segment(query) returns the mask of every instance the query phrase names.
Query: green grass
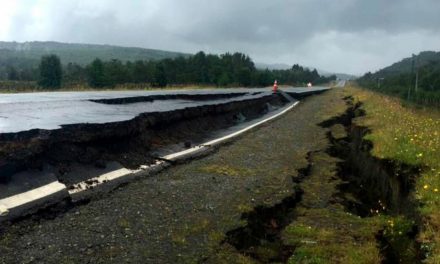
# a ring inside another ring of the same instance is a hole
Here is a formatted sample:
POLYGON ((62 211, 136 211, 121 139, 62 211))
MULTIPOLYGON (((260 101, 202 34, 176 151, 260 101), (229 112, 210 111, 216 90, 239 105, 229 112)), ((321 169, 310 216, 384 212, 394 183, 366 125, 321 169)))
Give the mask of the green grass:
POLYGON ((380 256, 375 235, 382 229, 388 218, 384 216, 377 216, 369 218, 362 218, 334 208, 319 208, 315 209, 301 209, 297 214, 302 215, 304 210, 305 215, 300 217, 285 229, 283 236, 286 243, 296 247, 294 254, 290 259, 288 263, 380 263, 380 256))
POLYGON ((235 167, 230 165, 224 164, 221 165, 217 164, 212 164, 210 165, 204 166, 200 168, 201 173, 202 172, 226 176, 239 177, 243 177, 250 176, 252 175, 252 171, 246 168, 242 167, 235 167))
POLYGON ((420 242, 424 243, 423 247, 429 248, 427 263, 440 263, 440 146, 440 112, 433 109, 422 109, 402 104, 401 100, 355 87, 349 87, 347 92, 363 103, 362 108, 366 111, 367 115, 356 120, 356 124, 370 128, 372 132, 365 137, 373 143, 372 155, 381 159, 387 159, 423 168, 415 187, 415 195, 420 205, 419 210, 423 218, 424 225, 418 238, 420 242))

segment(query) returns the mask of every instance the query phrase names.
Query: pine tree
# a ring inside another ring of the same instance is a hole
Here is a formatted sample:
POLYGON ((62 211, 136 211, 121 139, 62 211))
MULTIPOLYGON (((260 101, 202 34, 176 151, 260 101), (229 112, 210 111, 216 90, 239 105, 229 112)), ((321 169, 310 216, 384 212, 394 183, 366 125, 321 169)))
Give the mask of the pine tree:
POLYGON ((99 59, 95 59, 87 68, 87 77, 89 85, 93 87, 103 87, 109 84, 108 78, 107 78, 104 67, 104 63, 99 59))
POLYGON ((62 72, 61 63, 59 57, 55 55, 49 55, 47 56, 43 56, 40 63, 39 67, 40 77, 38 83, 40 86, 48 88, 59 88, 61 85, 62 76, 62 72))

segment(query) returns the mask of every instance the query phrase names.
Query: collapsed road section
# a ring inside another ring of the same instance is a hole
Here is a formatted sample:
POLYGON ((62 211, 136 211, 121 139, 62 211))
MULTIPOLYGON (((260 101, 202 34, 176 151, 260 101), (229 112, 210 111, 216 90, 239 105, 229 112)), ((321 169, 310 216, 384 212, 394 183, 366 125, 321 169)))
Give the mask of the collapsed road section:
MULTIPOLYGON (((8 116, 8 122, 3 122, 0 140, 0 222, 10 220, 59 202, 65 199, 78 201, 89 197, 97 192, 110 190, 120 184, 141 176, 150 175, 168 166, 177 160, 204 153, 210 149, 205 146, 221 142, 216 140, 201 146, 204 141, 241 129, 259 121, 281 114, 293 105, 292 98, 285 94, 274 94, 257 90, 245 92, 241 90, 233 93, 205 93, 199 94, 185 93, 162 95, 96 98, 85 100, 41 100, 24 104, 19 102, 9 103, 10 109, 1 108, 2 116, 8 116), (171 154, 179 151, 179 155, 171 154), (22 113, 30 110, 27 115, 22 113)), ((320 93, 324 89, 316 89, 306 94, 320 93)), ((299 93, 289 93, 297 98, 299 93)))

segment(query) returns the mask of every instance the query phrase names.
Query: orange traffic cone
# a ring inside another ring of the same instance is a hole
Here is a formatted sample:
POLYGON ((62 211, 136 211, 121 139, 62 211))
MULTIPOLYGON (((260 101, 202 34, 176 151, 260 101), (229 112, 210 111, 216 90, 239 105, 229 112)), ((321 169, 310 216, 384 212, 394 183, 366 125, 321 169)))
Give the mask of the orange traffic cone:
POLYGON ((276 93, 278 88, 277 81, 276 79, 273 86, 273 92, 276 93))

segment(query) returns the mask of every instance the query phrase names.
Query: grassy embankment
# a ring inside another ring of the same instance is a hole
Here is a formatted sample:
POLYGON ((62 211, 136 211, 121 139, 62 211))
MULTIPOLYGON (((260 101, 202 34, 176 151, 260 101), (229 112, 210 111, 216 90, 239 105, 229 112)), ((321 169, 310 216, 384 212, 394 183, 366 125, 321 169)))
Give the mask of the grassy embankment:
POLYGON ((423 220, 423 226, 419 234, 418 239, 422 248, 427 254, 427 263, 440 263, 440 112, 433 109, 418 109, 414 107, 404 106, 399 99, 386 96, 352 86, 347 89, 355 98, 363 103, 362 107, 368 115, 356 121, 356 124, 370 128, 372 132, 365 137, 373 143, 372 155, 378 158, 391 160, 423 168, 419 178, 416 182, 414 191, 418 204, 418 209, 423 220))

